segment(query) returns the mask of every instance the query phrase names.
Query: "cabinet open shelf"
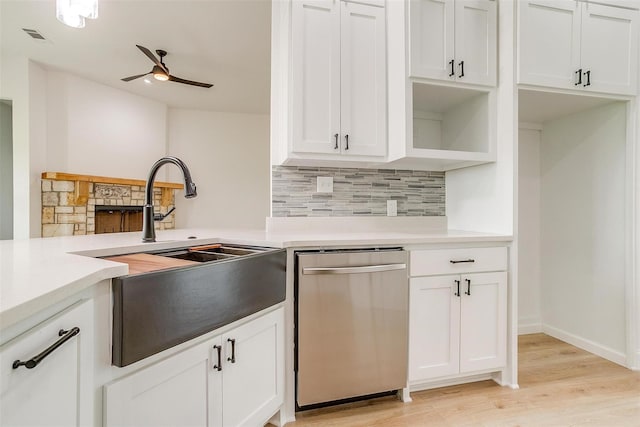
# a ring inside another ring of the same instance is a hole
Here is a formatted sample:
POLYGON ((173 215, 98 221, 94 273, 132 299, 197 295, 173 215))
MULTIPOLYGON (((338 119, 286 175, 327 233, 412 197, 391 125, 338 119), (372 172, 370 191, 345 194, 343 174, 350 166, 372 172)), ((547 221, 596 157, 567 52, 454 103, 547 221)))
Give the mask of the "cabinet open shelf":
POLYGON ((411 85, 411 120, 408 124, 406 157, 393 162, 399 167, 422 168, 427 167, 433 170, 447 170, 495 161, 493 137, 494 122, 493 91, 436 85, 413 81, 411 85))

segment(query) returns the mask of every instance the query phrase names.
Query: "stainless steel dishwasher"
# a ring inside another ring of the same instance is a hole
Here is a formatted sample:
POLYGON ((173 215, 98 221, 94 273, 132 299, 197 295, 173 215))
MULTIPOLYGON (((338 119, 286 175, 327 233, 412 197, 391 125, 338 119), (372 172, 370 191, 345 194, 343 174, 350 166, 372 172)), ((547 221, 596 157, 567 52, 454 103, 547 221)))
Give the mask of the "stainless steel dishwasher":
POLYGON ((406 388, 408 355, 408 280, 406 268, 407 256, 405 251, 395 248, 389 249, 310 252, 297 254, 297 377, 297 405, 301 407, 406 388))

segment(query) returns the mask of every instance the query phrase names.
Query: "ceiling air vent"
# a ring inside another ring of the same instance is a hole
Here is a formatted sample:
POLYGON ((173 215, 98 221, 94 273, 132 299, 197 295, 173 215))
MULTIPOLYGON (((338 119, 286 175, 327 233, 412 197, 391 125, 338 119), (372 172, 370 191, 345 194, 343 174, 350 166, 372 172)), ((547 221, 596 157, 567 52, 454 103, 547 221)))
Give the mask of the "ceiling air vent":
POLYGON ((36 40, 41 41, 46 41, 46 38, 36 30, 23 28, 21 29, 26 32, 29 36, 36 40))

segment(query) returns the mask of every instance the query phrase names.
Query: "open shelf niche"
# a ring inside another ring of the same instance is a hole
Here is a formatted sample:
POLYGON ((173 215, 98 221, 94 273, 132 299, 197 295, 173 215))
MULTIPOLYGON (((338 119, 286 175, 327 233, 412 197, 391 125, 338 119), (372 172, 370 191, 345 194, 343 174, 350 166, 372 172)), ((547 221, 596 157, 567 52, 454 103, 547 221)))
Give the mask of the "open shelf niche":
POLYGON ((395 162, 400 166, 407 167, 426 166, 432 170, 447 170, 495 161, 495 110, 494 93, 490 90, 483 90, 428 84, 412 80, 411 85, 410 109, 412 116, 410 123, 408 123, 406 157, 395 162))

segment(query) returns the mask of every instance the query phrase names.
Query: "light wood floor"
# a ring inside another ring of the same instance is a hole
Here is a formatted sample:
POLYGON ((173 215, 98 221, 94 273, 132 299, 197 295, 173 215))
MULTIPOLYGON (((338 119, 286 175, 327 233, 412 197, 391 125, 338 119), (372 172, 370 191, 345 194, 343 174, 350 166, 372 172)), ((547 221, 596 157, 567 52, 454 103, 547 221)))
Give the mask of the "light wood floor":
POLYGON ((542 334, 519 336, 519 391, 499 386, 491 381, 487 381, 412 393, 413 402, 405 404, 390 397, 297 413, 297 422, 286 425, 292 427, 315 426, 378 426, 393 427, 416 426, 582 426, 640 426, 640 372, 633 372, 575 347, 542 334))

